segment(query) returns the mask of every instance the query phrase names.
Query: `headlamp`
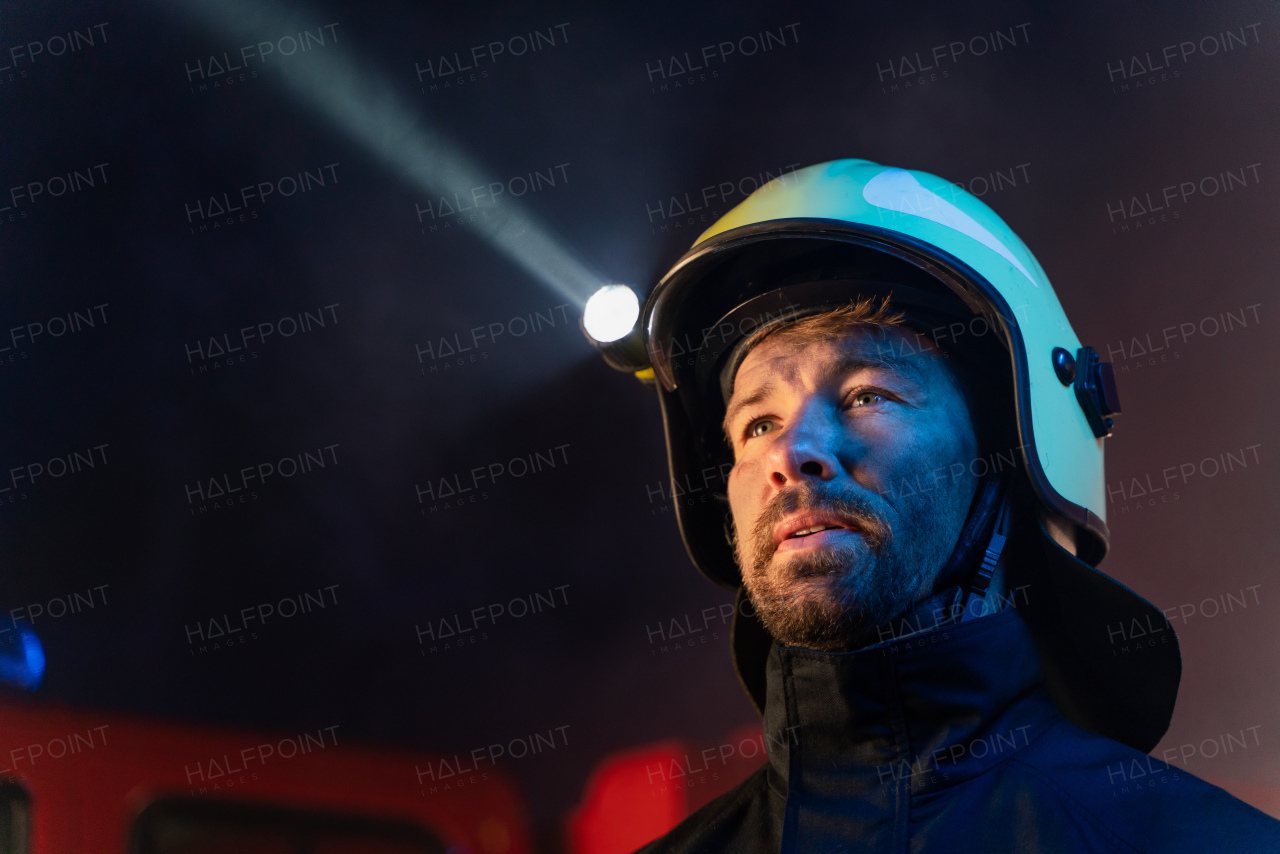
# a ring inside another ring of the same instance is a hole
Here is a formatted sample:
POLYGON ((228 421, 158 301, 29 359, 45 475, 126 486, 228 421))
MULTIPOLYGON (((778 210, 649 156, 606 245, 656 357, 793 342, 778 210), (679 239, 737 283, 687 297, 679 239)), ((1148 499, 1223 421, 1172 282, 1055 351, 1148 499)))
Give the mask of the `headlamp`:
POLYGON ((634 290, 623 284, 607 284, 598 289, 587 301, 581 323, 584 333, 609 365, 620 371, 635 373, 651 368, 644 345, 641 327, 641 302, 634 290))

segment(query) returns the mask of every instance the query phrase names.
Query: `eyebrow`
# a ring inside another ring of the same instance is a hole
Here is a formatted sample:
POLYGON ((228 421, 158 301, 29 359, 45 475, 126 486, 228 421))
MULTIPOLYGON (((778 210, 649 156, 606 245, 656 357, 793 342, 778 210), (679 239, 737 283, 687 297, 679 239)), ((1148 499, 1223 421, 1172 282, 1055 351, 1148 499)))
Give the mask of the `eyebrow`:
POLYGON ((754 392, 746 397, 731 403, 726 413, 722 427, 728 438, 729 425, 741 410, 759 403, 771 395, 774 390, 772 383, 766 383, 754 392))
MULTIPOLYGON (((924 378, 919 366, 905 359, 882 354, 863 354, 865 355, 844 357, 828 364, 822 371, 821 378, 826 380, 834 376, 842 376, 866 369, 881 369, 888 370, 911 382, 922 383, 924 378)), ((774 393, 773 383, 766 383, 751 394, 730 404, 722 424, 726 437, 732 441, 732 437, 729 433, 729 426, 742 410, 761 402, 774 393)))
POLYGON ((842 375, 869 368, 878 368, 890 371, 908 380, 918 383, 924 382, 925 376, 918 363, 904 358, 879 353, 857 356, 843 357, 830 364, 823 372, 823 379, 836 375, 842 375))

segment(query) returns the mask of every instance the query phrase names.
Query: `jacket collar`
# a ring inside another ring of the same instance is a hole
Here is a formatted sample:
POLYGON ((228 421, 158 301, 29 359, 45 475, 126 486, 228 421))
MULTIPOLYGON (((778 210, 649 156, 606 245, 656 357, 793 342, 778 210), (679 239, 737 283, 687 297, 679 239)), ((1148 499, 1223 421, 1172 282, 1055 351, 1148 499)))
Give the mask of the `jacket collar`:
MULTIPOLYGON (((951 623, 889 639, 851 653, 827 653, 773 644, 767 663, 767 697, 764 722, 773 790, 788 800, 788 819, 797 821, 804 806, 839 805, 848 819, 856 822, 856 801, 868 810, 867 819, 894 814, 907 797, 951 786, 985 771, 1027 745, 1060 717, 1041 686, 1038 655, 1019 613, 1011 608, 964 624, 951 623)), ((910 625, 919 625, 921 608, 915 609, 910 625)), ((932 611, 937 605, 931 600, 923 605, 932 611)))

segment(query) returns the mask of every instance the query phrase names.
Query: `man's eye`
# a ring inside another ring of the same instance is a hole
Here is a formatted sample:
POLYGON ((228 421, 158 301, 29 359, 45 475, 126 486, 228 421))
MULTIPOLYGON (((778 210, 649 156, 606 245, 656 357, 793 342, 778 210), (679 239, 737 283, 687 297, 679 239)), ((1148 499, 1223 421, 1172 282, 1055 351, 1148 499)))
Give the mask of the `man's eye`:
POLYGON ((881 402, 885 402, 886 398, 878 392, 870 391, 862 391, 853 396, 850 403, 851 408, 855 408, 862 407, 881 402))
POLYGON ((749 438, 757 437, 772 431, 775 427, 775 423, 767 419, 763 419, 750 424, 746 432, 749 438))

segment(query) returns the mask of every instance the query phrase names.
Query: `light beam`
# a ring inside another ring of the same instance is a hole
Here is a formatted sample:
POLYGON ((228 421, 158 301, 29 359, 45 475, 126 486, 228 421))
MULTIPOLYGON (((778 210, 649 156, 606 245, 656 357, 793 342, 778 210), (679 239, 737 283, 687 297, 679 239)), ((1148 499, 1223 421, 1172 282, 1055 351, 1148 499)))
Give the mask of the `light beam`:
MULTIPOLYGON (((338 51, 313 50, 304 57, 277 63, 275 67, 292 93, 425 192, 434 196, 466 195, 474 188, 490 183, 491 177, 471 158, 415 112, 382 75, 338 51)), ((580 307, 604 279, 587 268, 573 253, 536 221, 522 203, 510 198, 501 204, 498 214, 475 226, 477 232, 493 247, 546 286, 580 307)), ((229 38, 250 44, 272 34, 296 32, 296 7, 290 16, 268 5, 237 0, 190 0, 184 5, 229 38)))

